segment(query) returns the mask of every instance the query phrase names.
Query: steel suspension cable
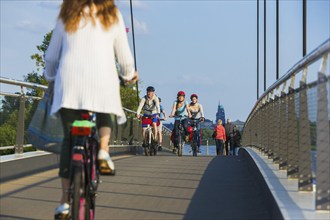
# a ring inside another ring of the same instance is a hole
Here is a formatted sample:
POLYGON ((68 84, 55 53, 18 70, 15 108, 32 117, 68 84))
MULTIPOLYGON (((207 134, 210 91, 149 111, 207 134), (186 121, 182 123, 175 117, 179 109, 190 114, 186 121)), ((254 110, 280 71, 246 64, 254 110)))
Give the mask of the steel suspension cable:
MULTIPOLYGON (((133 15, 133 11, 132 0, 130 0, 130 4, 131 20, 132 32, 133 48, 134 57, 135 71, 137 71, 136 55, 135 40, 134 23, 133 15)), ((139 94, 138 81, 136 81, 137 98, 137 102, 139 102, 139 94)))

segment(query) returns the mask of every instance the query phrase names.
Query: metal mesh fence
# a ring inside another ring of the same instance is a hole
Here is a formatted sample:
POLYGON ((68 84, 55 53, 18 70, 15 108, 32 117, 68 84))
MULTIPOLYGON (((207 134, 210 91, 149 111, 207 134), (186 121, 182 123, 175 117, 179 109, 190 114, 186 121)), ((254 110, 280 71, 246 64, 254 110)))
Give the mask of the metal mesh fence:
POLYGON ((318 49, 298 63, 295 68, 267 90, 257 103, 250 114, 246 122, 243 133, 243 145, 256 147, 259 149, 277 164, 279 164, 279 169, 287 171, 287 177, 290 178, 298 179, 298 186, 300 191, 311 191, 316 190, 315 203, 315 208, 319 210, 330 210, 330 179, 329 175, 330 165, 330 143, 329 139, 330 135, 329 127, 330 121, 330 80, 328 64, 329 59, 328 56, 330 49, 330 39, 325 44, 321 45, 318 49), (317 60, 321 60, 319 71, 309 72, 306 69, 317 60), (317 79, 309 82, 305 79, 307 74, 316 76, 317 79), (308 62, 309 57, 313 57, 313 62, 308 62), (300 81, 297 82, 298 75, 300 81))

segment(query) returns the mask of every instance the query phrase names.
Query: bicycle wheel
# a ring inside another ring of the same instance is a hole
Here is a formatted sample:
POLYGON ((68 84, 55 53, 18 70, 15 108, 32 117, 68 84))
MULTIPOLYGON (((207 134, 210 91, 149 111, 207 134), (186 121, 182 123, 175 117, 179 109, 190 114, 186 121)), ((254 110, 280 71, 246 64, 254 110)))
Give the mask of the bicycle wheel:
POLYGON ((182 156, 182 144, 183 146, 182 135, 180 131, 178 138, 178 156, 182 156))
POLYGON ((145 136, 144 148, 145 156, 148 156, 149 154, 149 131, 146 131, 145 136))
POLYGON ((72 211, 71 209, 72 215, 72 219, 75 220, 83 220, 85 217, 85 202, 86 204, 84 185, 85 187, 85 182, 84 171, 83 167, 78 166, 74 167, 73 166, 73 170, 72 185, 71 187, 72 191, 72 200, 71 198, 72 204, 72 211))
POLYGON ((151 145, 150 150, 150 155, 156 155, 157 153, 157 146, 155 140, 154 135, 155 134, 151 133, 151 140, 150 147, 151 145))
POLYGON ((98 187, 100 174, 99 170, 99 166, 97 158, 99 145, 97 141, 92 139, 90 151, 90 155, 92 155, 90 161, 90 181, 92 185, 92 190, 96 192, 96 191, 98 187))
POLYGON ((86 194, 85 207, 84 219, 87 220, 93 220, 95 215, 95 198, 88 188, 87 186, 86 194))
POLYGON ((193 156, 197 156, 197 143, 195 138, 193 138, 192 144, 191 144, 193 156))
POLYGON ((87 184, 86 191, 85 219, 89 220, 93 220, 95 215, 95 197, 99 182, 99 174, 100 176, 97 157, 98 153, 98 144, 97 140, 92 140, 90 146, 90 157, 91 155, 89 166, 89 180, 87 184))

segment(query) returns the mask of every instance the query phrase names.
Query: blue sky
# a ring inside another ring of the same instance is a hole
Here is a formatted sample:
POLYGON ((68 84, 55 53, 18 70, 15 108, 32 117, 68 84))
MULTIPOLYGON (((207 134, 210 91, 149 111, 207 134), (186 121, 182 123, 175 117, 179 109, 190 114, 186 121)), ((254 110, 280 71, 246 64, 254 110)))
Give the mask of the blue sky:
MULTIPOLYGON (((224 107, 227 117, 244 121, 256 101, 256 1, 245 0, 237 1, 216 0, 212 1, 157 1, 133 0, 134 20, 137 63, 141 81, 140 88, 143 94, 147 86, 152 85, 156 88, 156 92, 162 99, 165 110, 169 113, 178 91, 183 89, 189 97, 191 93, 198 93, 199 101, 204 107, 206 118, 214 120, 219 100, 224 107)), ((44 34, 54 27, 61 1, 29 1, 1 0, 1 76, 19 80, 23 80, 23 76, 35 69, 35 63, 29 58, 33 53, 37 52, 36 48, 42 41, 44 34)), ((284 74, 298 61, 302 58, 302 0, 282 0, 280 4, 280 76, 284 74)), ((330 0, 309 0, 307 4, 307 54, 330 37, 330 0)), ((267 87, 275 82, 275 24, 275 1, 267 1, 267 87)), ((260 1, 260 86, 259 95, 263 93, 263 1, 260 1)), ((131 27, 129 1, 116 1, 125 18, 126 26, 131 27)), ((12 92, 19 91, 19 87, 9 87, 1 85, 1 92, 12 92)), ((131 31, 128 38, 132 44, 131 31)))

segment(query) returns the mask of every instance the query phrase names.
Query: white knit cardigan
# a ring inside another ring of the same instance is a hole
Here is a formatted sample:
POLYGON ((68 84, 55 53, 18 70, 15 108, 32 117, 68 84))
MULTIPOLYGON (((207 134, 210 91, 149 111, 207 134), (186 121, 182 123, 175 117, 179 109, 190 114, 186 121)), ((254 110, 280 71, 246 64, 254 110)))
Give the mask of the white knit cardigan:
POLYGON ((54 98, 51 113, 53 114, 62 108, 87 110, 100 113, 112 113, 118 116, 118 123, 121 124, 127 120, 123 111, 121 102, 119 81, 115 61, 115 56, 120 66, 121 76, 126 80, 131 80, 134 74, 134 61, 129 46, 124 23, 121 13, 118 11, 118 23, 112 25, 110 29, 106 31, 98 20, 94 26, 90 20, 82 20, 77 31, 73 33, 67 33, 61 20, 58 20, 45 56, 46 65, 44 75, 47 80, 51 81, 55 80, 54 91, 54 98))

